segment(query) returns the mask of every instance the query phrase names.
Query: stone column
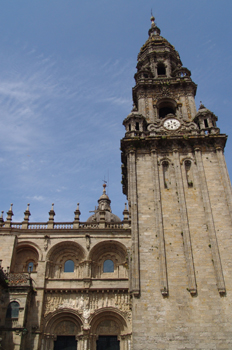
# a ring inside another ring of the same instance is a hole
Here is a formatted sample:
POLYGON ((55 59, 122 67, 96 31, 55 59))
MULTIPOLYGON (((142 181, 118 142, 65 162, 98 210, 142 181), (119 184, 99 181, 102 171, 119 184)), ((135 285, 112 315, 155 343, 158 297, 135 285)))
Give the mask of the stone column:
POLYGON ((139 295, 140 291, 140 286, 139 263, 139 237, 138 218, 138 214, 137 191, 137 179, 136 158, 136 154, 135 150, 131 150, 128 155, 129 171, 128 170, 129 178, 129 183, 128 187, 129 191, 130 209, 131 213, 131 221, 132 243, 132 254, 131 258, 132 258, 131 264, 132 272, 132 291, 134 295, 139 295))
POLYGON ((219 293, 225 293, 225 285, 222 268, 221 263, 220 255, 217 240, 216 233, 213 216, 208 189, 202 158, 201 150, 199 148, 195 148, 195 154, 197 165, 198 172, 199 176, 203 202, 205 210, 205 214, 208 230, 211 247, 213 263, 215 271, 217 286, 219 293))
POLYGON ((184 251, 186 262, 188 278, 188 289, 191 294, 196 294, 197 292, 196 282, 192 250, 191 240, 188 220, 188 216, 186 203, 182 175, 179 155, 179 151, 177 149, 173 150, 174 159, 175 175, 176 179, 180 210, 180 214, 182 229, 184 244, 184 251))
POLYGON ((162 208, 162 204, 160 186, 160 181, 158 165, 158 159, 157 154, 155 149, 151 151, 153 171, 154 191, 154 197, 156 213, 156 231, 159 238, 159 254, 160 276, 160 289, 162 294, 164 295, 168 295, 168 286, 167 269, 166 258, 165 243, 163 223, 162 208))

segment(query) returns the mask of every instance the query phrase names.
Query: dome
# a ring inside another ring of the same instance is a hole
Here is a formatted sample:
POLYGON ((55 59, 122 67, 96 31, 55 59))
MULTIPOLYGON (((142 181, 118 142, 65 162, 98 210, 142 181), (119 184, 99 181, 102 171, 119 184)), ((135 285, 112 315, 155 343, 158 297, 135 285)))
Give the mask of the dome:
POLYGON ((111 205, 110 207, 111 201, 106 193, 106 184, 104 184, 103 187, 103 193, 100 197, 98 201, 98 205, 99 204, 97 208, 95 206, 94 214, 90 216, 87 220, 87 222, 99 222, 100 220, 100 211, 105 211, 105 221, 108 222, 121 222, 120 218, 116 215, 111 212, 111 205))

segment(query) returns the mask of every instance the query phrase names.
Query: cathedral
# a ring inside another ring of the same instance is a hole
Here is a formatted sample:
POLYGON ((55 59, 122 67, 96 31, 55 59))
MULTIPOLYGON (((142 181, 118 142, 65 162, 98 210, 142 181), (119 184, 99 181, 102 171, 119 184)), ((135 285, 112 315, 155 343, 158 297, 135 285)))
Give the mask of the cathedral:
POLYGON ((230 181, 224 157, 224 148, 228 137, 217 128, 217 116, 202 104, 197 111, 195 101, 197 85, 192 81, 190 70, 182 66, 180 56, 173 46, 163 37, 152 16, 147 40, 138 55, 134 86, 132 90, 133 100, 133 109, 124 120, 125 134, 121 142, 122 172, 122 187, 128 201, 123 211, 123 221, 111 212, 111 202, 104 184, 95 210, 85 223, 80 220, 81 213, 77 203, 73 222, 56 222, 53 204, 47 222, 31 222, 29 203, 24 213, 24 221, 13 222, 13 206, 11 205, 6 217, 0 216, 0 349, 7 350, 153 350, 159 349, 174 350, 180 349, 199 350, 232 349, 232 197, 230 181))

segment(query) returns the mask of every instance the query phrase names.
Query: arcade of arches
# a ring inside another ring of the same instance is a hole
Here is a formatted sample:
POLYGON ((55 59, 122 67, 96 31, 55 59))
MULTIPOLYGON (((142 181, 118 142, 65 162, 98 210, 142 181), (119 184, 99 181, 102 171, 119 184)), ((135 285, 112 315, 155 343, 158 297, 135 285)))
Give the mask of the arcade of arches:
MULTIPOLYGON (((7 344, 7 349, 15 350, 15 344, 20 344, 18 349, 63 350, 99 350, 103 349, 118 350, 130 350, 132 328, 131 319, 131 303, 129 289, 129 253, 131 234, 128 217, 129 213, 125 207, 123 222, 111 212, 110 201, 104 186, 103 193, 98 201, 99 205, 95 212, 86 223, 79 223, 79 208, 75 212, 76 227, 73 223, 71 230, 62 225, 55 229, 55 225, 44 234, 44 229, 38 228, 24 229, 23 235, 19 235, 15 243, 10 270, 12 285, 9 296, 3 308, 1 315, 8 327, 17 327, 18 331, 11 334, 6 332, 2 334, 3 344, 7 344), (98 221, 100 214, 106 218, 99 225, 98 221)), ((48 213, 54 218, 54 208, 48 213)))

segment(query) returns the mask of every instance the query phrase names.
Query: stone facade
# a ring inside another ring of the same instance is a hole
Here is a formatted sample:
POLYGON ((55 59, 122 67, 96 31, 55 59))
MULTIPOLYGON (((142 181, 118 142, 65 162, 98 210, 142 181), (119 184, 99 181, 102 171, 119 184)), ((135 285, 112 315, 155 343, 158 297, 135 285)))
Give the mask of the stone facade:
POLYGON ((232 349, 232 324, 230 318, 232 314, 232 265, 231 260, 232 204, 231 187, 223 153, 227 136, 216 127, 217 117, 202 104, 197 112, 195 104, 196 85, 191 79, 191 72, 183 67, 178 53, 172 45, 162 37, 153 17, 148 39, 139 52, 133 95, 134 107, 124 122, 126 133, 121 142, 123 191, 128 200, 129 208, 125 207, 123 222, 111 212, 110 201, 104 188, 94 214, 85 222, 80 222, 79 204, 75 212, 74 222, 68 223, 58 223, 54 221, 55 214, 53 204, 49 214, 49 221, 42 223, 29 222, 30 212, 28 204, 22 224, 12 222, 13 208, 8 211, 6 221, 0 218, 0 232, 1 238, 0 255, 5 271, 0 269, 0 325, 2 349, 13 350, 47 350, 68 349, 62 342, 71 339, 74 345, 71 349, 85 350, 118 349, 124 350, 183 349, 232 349), (104 345, 110 338, 111 344, 104 345))
POLYGON ((109 199, 104 188, 103 193, 98 202, 98 206, 93 215, 85 222, 80 222, 79 205, 75 212, 75 217, 73 223, 54 223, 55 214, 53 206, 49 214, 49 221, 45 223, 29 223, 30 210, 28 205, 23 223, 12 223, 13 210, 12 205, 8 212, 6 221, 1 221, 0 233, 3 243, 0 248, 2 260, 2 265, 8 267, 7 271, 0 270, 3 276, 1 298, 0 325, 2 349, 12 350, 29 349, 53 350, 58 337, 75 337, 77 350, 86 349, 95 349, 99 336, 116 336, 120 343, 120 347, 126 350, 130 348, 132 328, 131 311, 131 301, 128 276, 129 266, 129 255, 131 236, 129 213, 125 206, 123 222, 111 212, 109 199), (11 310, 11 315, 8 308, 18 304, 18 313, 11 310))

